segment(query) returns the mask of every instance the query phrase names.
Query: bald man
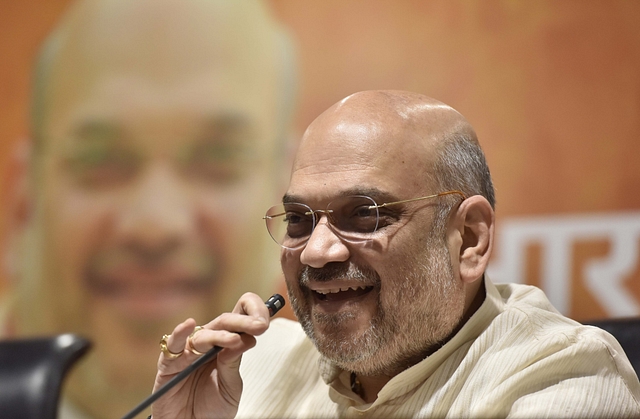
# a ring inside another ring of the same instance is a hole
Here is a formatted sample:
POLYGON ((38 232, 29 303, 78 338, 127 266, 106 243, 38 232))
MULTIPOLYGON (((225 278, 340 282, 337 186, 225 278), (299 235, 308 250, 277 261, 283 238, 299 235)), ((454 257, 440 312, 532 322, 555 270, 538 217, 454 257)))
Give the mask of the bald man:
POLYGON ((46 43, 38 63, 33 104, 33 143, 30 165, 25 174, 32 188, 21 191, 16 208, 26 208, 11 223, 13 245, 8 259, 19 261, 13 274, 19 287, 10 327, 20 336, 74 332, 92 339, 93 349, 69 380, 62 418, 118 418, 149 394, 155 370, 157 339, 187 317, 205 321, 231 308, 244 292, 252 291, 266 297, 279 287, 278 250, 262 232, 264 207, 279 199, 286 186, 286 146, 294 91, 292 52, 288 41, 262 2, 226 0, 87 0, 74 4, 46 43))
POLYGON ((153 405, 153 419, 230 417, 327 418, 350 417, 406 418, 461 417, 487 418, 502 417, 542 418, 633 417, 640 415, 640 383, 618 342, 602 330, 581 325, 557 313, 540 289, 525 285, 492 283, 485 273, 494 242, 494 193, 489 170, 473 129, 461 115, 449 106, 417 94, 393 90, 355 93, 328 109, 309 126, 298 149, 288 189, 282 203, 266 211, 267 229, 281 248, 281 260, 291 303, 301 325, 280 318, 270 322, 266 307, 255 294, 244 295, 231 313, 216 318, 192 335, 196 323, 192 318, 176 326, 167 344, 172 356, 160 354, 155 390, 197 358, 193 351, 205 352, 215 344, 224 348, 217 359, 153 405))

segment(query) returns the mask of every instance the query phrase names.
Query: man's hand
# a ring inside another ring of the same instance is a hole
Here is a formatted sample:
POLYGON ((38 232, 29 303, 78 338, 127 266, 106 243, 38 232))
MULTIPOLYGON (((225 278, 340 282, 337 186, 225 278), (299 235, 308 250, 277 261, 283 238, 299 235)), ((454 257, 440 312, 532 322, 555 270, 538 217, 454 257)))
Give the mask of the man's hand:
POLYGON ((237 412, 242 390, 242 380, 239 373, 239 369, 242 353, 256 345, 255 337, 265 332, 269 325, 269 311, 260 297, 255 294, 247 293, 240 298, 232 312, 222 314, 207 324, 190 338, 190 334, 195 330, 196 322, 191 318, 177 326, 167 340, 167 348, 172 354, 184 351, 181 356, 172 359, 161 352, 158 362, 158 369, 153 392, 158 389, 199 357, 191 351, 188 340, 195 351, 205 353, 215 345, 224 348, 213 361, 204 365, 170 390, 152 405, 153 419, 202 418, 233 418, 237 412))

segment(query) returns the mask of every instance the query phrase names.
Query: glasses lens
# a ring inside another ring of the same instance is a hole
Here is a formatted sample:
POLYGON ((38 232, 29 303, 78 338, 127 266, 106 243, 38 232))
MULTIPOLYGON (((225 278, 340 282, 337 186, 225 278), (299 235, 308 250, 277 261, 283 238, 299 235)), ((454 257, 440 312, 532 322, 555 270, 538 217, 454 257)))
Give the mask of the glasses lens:
POLYGON ((275 205, 267 211, 265 218, 266 222, 266 226, 271 236, 277 243, 286 248, 294 249, 303 245, 308 241, 314 226, 314 216, 311 208, 303 204, 293 203, 275 205))
POLYGON ((371 198, 366 196, 349 196, 339 198, 333 201, 328 205, 327 209, 331 211, 331 216, 332 222, 336 228, 344 238, 351 239, 366 239, 367 235, 376 231, 378 224, 378 210, 376 202, 371 198))

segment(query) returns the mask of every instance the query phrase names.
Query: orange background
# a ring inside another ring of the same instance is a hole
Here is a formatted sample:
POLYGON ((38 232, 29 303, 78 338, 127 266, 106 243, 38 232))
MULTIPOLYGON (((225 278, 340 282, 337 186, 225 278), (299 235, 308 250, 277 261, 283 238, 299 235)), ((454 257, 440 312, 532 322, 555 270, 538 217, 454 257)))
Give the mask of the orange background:
MULTIPOLYGON (((274 15, 289 29, 297 44, 300 73, 299 105, 295 124, 298 135, 321 110, 354 91, 384 88, 412 90, 432 96, 459 109, 475 127, 492 169, 498 197, 498 231, 503 220, 551 216, 640 214, 640 79, 640 2, 621 0, 584 1, 580 0, 519 2, 508 0, 465 1, 445 0, 270 0, 274 15)), ((0 25, 0 184, 3 196, 12 184, 8 157, 18 140, 28 137, 28 114, 31 67, 37 48, 70 1, 66 0, 43 0, 24 2, 1 0, 0 25)), ((571 243, 570 298, 566 314, 582 320, 612 315, 585 285, 581 267, 590 260, 608 257, 612 244, 610 239, 577 240, 571 243)), ((526 250, 526 282, 541 284, 541 250, 534 242, 526 250)), ((623 287, 633 300, 640 302, 640 268, 626 274, 623 287)), ((5 279, 0 286, 1 293, 11 287, 5 279)))

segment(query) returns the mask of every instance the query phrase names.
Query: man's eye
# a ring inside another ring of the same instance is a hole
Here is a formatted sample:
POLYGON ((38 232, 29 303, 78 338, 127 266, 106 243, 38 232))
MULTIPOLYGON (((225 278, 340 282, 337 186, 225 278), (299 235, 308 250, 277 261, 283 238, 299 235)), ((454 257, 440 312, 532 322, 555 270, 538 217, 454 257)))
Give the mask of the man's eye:
POLYGON ((401 216, 397 213, 383 208, 379 209, 378 220, 378 229, 383 227, 388 226, 398 221, 401 216))
POLYGON ((302 218, 299 214, 295 213, 288 213, 285 215, 284 222, 285 222, 289 224, 294 224, 299 223, 302 219, 302 218))
POLYGON ((311 216, 304 215, 303 213, 297 212, 288 211, 285 215, 283 220, 287 226, 287 235, 292 238, 296 238, 303 237, 310 234, 313 225, 313 221, 311 216))
POLYGON ((369 205, 364 205, 356 207, 352 210, 352 214, 351 217, 358 218, 376 217, 376 210, 374 209, 369 208, 369 205))
POLYGON ((351 209, 346 215, 347 215, 344 221, 338 223, 340 228, 347 230, 345 231, 360 232, 371 232, 375 230, 377 223, 377 210, 369 208, 370 204, 366 204, 364 205, 359 205, 351 209))
POLYGON ((141 158, 133 152, 115 149, 106 149, 102 147, 88 147, 72 154, 67 160, 67 167, 74 178, 82 185, 88 187, 106 187, 119 185, 127 181, 133 177, 140 166, 141 158))

